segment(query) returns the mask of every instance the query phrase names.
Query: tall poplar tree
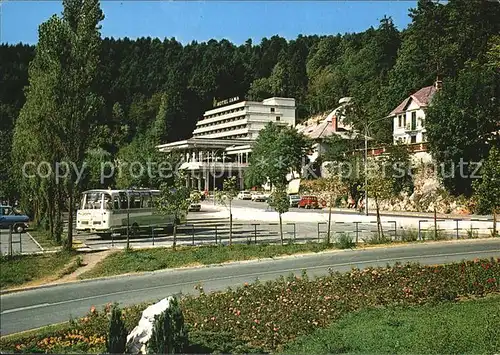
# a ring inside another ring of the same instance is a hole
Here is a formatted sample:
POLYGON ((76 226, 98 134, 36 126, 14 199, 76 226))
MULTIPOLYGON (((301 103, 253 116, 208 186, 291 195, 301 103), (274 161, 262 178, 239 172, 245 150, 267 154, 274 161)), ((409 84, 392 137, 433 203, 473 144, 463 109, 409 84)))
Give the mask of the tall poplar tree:
POLYGON ((64 181, 53 181, 56 163, 64 161, 80 169, 84 166, 84 159, 88 146, 91 128, 102 101, 96 94, 95 86, 101 41, 99 24, 104 18, 98 0, 63 0, 63 17, 53 16, 39 27, 39 39, 34 60, 30 65, 29 82, 26 102, 21 112, 15 135, 17 162, 21 163, 29 158, 42 158, 50 163, 52 174, 41 183, 58 192, 60 204, 55 206, 50 193, 45 193, 47 204, 59 214, 67 208, 69 213, 68 222, 67 248, 72 249, 74 199, 79 190, 79 182, 73 168, 59 172, 68 176, 64 181), (31 140, 32 149, 31 153, 22 147, 31 140))

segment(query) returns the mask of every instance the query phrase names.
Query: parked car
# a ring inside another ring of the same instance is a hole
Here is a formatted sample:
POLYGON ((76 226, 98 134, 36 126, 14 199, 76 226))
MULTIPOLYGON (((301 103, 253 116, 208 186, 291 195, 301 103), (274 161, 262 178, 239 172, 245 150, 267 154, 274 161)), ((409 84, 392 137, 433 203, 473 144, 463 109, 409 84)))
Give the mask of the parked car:
POLYGON ((201 204, 197 203, 191 203, 188 210, 190 212, 199 212, 201 209, 201 204))
POLYGON ((298 205, 301 199, 299 195, 297 194, 291 194, 287 197, 289 197, 290 207, 298 207, 298 205))
POLYGON ((28 221, 29 221, 29 217, 25 215, 15 211, 11 206, 0 206, 0 228, 8 228, 12 226, 14 231, 18 233, 22 233, 29 228, 28 221))
POLYGON ((315 196, 307 195, 309 196, 305 196, 301 197, 300 202, 299 200, 298 207, 301 208, 305 208, 309 209, 314 208, 321 208, 319 204, 318 198, 315 196))
POLYGON ((252 194, 248 191, 242 191, 238 193, 237 198, 237 199, 244 200, 251 200, 252 198, 252 194))
POLYGON ((264 193, 256 193, 251 196, 251 200, 257 202, 266 202, 269 198, 270 194, 264 193))

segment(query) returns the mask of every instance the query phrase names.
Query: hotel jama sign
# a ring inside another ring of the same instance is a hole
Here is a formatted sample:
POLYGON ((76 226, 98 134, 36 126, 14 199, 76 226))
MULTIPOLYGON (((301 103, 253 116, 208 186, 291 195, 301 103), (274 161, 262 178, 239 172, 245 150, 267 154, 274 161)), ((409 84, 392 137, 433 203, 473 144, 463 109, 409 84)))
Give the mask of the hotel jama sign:
POLYGON ((214 98, 213 102, 213 106, 214 108, 219 107, 233 103, 240 101, 240 99, 237 95, 236 97, 229 98, 224 100, 218 101, 214 98))

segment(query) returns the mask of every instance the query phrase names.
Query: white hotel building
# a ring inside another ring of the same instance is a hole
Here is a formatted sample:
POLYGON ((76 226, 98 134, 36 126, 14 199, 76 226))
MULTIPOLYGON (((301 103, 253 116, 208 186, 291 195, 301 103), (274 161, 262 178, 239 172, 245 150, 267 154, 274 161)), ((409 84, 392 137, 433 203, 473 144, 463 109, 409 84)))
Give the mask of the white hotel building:
POLYGON ((248 165, 253 143, 261 130, 267 123, 272 122, 283 125, 295 126, 295 99, 291 98, 272 97, 261 102, 247 101, 241 101, 237 98, 226 100, 217 104, 215 108, 205 112, 202 118, 197 122, 192 138, 157 146, 161 152, 180 152, 184 158, 180 169, 187 171, 186 186, 196 189, 211 191, 214 187, 221 188, 223 179, 232 176, 237 176, 240 188, 244 187, 243 174, 248 165))

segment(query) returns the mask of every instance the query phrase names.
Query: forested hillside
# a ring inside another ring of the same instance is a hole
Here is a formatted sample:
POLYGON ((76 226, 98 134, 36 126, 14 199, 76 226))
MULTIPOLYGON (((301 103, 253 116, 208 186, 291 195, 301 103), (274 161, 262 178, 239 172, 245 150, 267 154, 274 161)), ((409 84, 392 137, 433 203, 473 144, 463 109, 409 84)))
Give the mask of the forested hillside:
MULTIPOLYGON (((445 80, 452 80, 472 62, 480 65, 492 62, 491 55, 498 57, 498 37, 493 37, 500 33, 500 6, 496 2, 477 0, 452 0, 444 5, 428 1, 419 1, 417 8, 408 11, 413 21, 406 30, 398 31, 389 17, 382 19, 378 28, 370 28, 361 33, 335 34, 328 36, 299 36, 290 42, 278 36, 263 39, 259 44, 248 40, 244 45, 236 45, 226 40, 195 43, 184 45, 174 39, 141 38, 136 40, 107 38, 102 41, 96 91, 102 96, 104 102, 92 128, 92 147, 112 156, 129 153, 141 140, 150 135, 153 122, 160 120, 161 132, 156 134, 155 142, 168 142, 189 137, 198 119, 204 111, 210 108, 214 98, 220 99, 237 96, 258 100, 274 95, 294 97, 298 105, 298 120, 334 108, 341 97, 352 96, 362 112, 364 120, 375 120, 388 114, 402 99, 423 86, 431 85, 438 75, 445 80)), ((23 88, 28 85, 28 67, 36 51, 32 45, 0 45, 0 141, 0 196, 11 195, 13 184, 7 184, 10 167, 10 150, 14 125, 25 100, 23 88)), ((390 123, 376 125, 373 134, 379 142, 390 142, 392 138, 390 123)))

